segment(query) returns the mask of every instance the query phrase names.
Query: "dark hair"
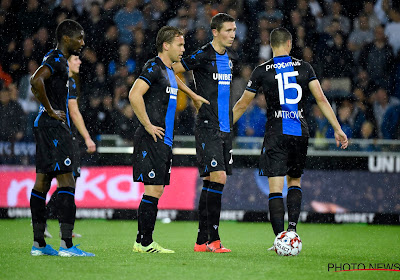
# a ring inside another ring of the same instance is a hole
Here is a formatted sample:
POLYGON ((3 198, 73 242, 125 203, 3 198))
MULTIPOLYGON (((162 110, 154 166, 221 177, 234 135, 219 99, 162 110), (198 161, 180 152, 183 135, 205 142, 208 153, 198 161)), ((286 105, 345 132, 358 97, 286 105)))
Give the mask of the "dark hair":
POLYGON ((73 20, 67 19, 63 21, 57 26, 56 32, 56 36, 57 42, 61 42, 62 37, 65 35, 69 37, 72 37, 78 33, 81 33, 79 32, 83 31, 83 27, 77 22, 73 20))
POLYGON ((292 41, 292 35, 286 28, 280 27, 272 30, 272 31, 270 34, 270 43, 272 47, 277 47, 283 44, 289 40, 292 41))
POLYGON ((173 39, 178 36, 183 36, 183 32, 179 29, 175 27, 169 26, 164 26, 158 31, 156 39, 156 44, 157 52, 160 52, 160 54, 163 50, 163 42, 172 43, 173 39))
POLYGON ((225 13, 218 13, 211 19, 211 23, 210 24, 211 29, 215 29, 218 31, 220 31, 222 27, 224 22, 235 22, 235 19, 231 16, 225 13))

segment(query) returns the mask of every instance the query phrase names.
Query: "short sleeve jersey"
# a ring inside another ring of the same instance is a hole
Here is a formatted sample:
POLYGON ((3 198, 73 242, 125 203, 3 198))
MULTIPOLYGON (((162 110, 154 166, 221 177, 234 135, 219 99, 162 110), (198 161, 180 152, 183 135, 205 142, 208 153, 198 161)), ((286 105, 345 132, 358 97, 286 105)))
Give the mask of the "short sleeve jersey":
MULTIPOLYGON (((161 127, 165 129, 165 133, 163 141, 167 145, 172 146, 173 140, 174 122, 177 103, 177 97, 178 87, 173 70, 167 67, 158 56, 146 62, 139 77, 139 78, 146 82, 150 87, 147 92, 143 96, 146 108, 146 111, 150 120, 153 125, 161 127)), ((143 125, 141 123, 139 129, 143 129, 143 125)))
MULTIPOLYGON (((69 84, 69 89, 68 100, 75 99, 73 100, 77 100, 78 99, 78 95, 77 86, 75 81, 74 78, 70 77, 69 76, 68 86, 69 84)), ((76 127, 73 124, 73 123, 70 118, 68 118, 68 122, 74 135, 76 135, 77 131, 76 127)))
POLYGON ((267 105, 267 114, 266 135, 276 135, 283 134, 297 136, 309 136, 308 127, 307 123, 304 117, 305 103, 310 91, 308 86, 309 82, 317 78, 313 69, 309 63, 287 56, 278 56, 258 66, 253 72, 245 90, 257 93, 261 88, 264 93, 267 105))
POLYGON ((232 77, 232 69, 238 58, 237 54, 229 48, 222 54, 217 53, 210 42, 192 54, 182 59, 181 62, 186 71, 193 70, 193 74, 197 93, 201 96, 210 101, 210 105, 202 105, 197 116, 196 125, 200 126, 204 125, 211 126, 224 132, 230 132, 232 129, 232 109, 233 103, 231 91, 232 77))
MULTIPOLYGON (((54 110, 61 110, 65 112, 67 116, 67 120, 69 120, 68 107, 67 105, 68 101, 68 95, 69 91, 68 84, 68 76, 69 70, 67 60, 64 56, 60 50, 54 49, 47 53, 44 57, 41 65, 49 68, 51 72, 51 76, 46 80, 44 82, 47 97, 51 105, 54 110)), ((50 126, 55 124, 60 121, 50 117, 45 111, 44 105, 40 104, 39 111, 38 115, 34 123, 34 127, 43 126, 50 126)))

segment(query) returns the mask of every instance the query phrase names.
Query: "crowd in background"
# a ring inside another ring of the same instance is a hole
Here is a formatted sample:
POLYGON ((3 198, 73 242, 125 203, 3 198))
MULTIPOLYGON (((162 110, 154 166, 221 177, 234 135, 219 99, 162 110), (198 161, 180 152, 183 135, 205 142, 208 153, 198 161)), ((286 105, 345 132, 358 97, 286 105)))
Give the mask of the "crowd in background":
MULTIPOLYGON (((154 45, 157 32, 164 24, 181 28, 185 35, 185 55, 189 54, 211 40, 210 19, 218 12, 228 13, 236 19, 237 31, 235 40, 232 48, 239 54, 240 62, 233 70, 233 94, 234 102, 239 99, 255 66, 273 57, 269 41, 270 30, 279 26, 286 27, 293 35, 292 56, 308 62, 313 66, 328 99, 331 103, 348 138, 377 139, 400 139, 400 2, 384 0, 219 0, 210 1, 188 0, 177 1, 169 0, 28 0, 22 1, 0 0, 0 141, 34 141, 32 128, 39 106, 30 89, 29 78, 40 65, 44 55, 55 46, 54 34, 57 25, 64 19, 74 19, 84 27, 86 45, 81 55, 82 64, 79 75, 76 79, 80 94, 79 105, 87 127, 93 138, 103 134, 119 134, 124 139, 131 141, 138 124, 128 100, 129 90, 147 60, 156 55, 154 45)), ((266 119, 265 99, 260 93, 235 127, 236 136, 263 136, 266 119)), ((177 135, 193 135, 195 108, 183 93, 179 93, 175 127, 177 135)), ((311 96, 307 100, 310 110, 306 114, 312 138, 333 138, 333 130, 311 96)), ((194 90, 194 83, 190 73, 186 73, 180 77, 194 90)), ((362 149, 374 149, 368 146, 362 149)))

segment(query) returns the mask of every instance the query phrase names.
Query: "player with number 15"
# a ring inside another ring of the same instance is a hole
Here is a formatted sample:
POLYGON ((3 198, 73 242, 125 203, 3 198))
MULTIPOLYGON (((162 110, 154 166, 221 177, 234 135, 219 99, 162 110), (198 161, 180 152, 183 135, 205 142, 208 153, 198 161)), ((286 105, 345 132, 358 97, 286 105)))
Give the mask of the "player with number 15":
POLYGON ((342 149, 346 149, 348 145, 347 136, 342 130, 334 113, 322 90, 313 69, 309 63, 294 58, 289 56, 292 46, 292 35, 284 28, 276 28, 271 33, 270 43, 273 51, 273 58, 255 68, 242 96, 233 109, 233 120, 234 124, 241 117, 257 93, 260 88, 264 94, 267 105, 267 119, 265 136, 259 162, 259 176, 268 176, 270 192, 269 197, 269 203, 270 219, 275 236, 284 230, 284 206, 282 192, 284 184, 284 177, 287 177, 288 190, 287 199, 288 216, 289 220, 288 231, 295 231, 300 212, 302 196, 300 181, 305 165, 306 160, 309 134, 307 123, 305 119, 306 99, 310 92, 314 96, 319 107, 334 129, 336 142, 338 147, 340 142, 342 149))

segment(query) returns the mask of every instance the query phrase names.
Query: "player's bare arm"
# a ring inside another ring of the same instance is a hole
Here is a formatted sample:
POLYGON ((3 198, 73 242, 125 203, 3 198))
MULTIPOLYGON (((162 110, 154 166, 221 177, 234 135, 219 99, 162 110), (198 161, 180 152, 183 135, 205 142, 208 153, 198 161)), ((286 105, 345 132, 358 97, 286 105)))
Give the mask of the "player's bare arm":
POLYGON ((241 98, 238 100, 233 109, 233 123, 235 124, 240 118, 244 113, 254 98, 256 94, 250 91, 246 90, 245 90, 241 98))
POLYGON ((68 103, 68 107, 71 118, 74 124, 83 138, 84 138, 88 153, 94 153, 96 150, 96 145, 91 138, 89 132, 88 132, 86 127, 82 116, 79 110, 78 104, 76 99, 69 99, 68 103))
POLYGON ((336 142, 338 148, 340 143, 342 149, 346 149, 348 145, 348 140, 346 135, 341 128, 341 127, 332 108, 323 92, 318 80, 314 80, 309 83, 309 88, 315 99, 316 99, 317 103, 324 115, 328 120, 332 126, 334 130, 335 138, 336 142))
POLYGON ((200 108, 204 103, 209 105, 210 103, 208 100, 202 97, 194 92, 182 81, 180 79, 178 76, 175 76, 178 86, 179 89, 183 92, 189 97, 191 98, 197 111, 198 112, 200 108))
POLYGON ((32 91, 35 96, 39 101, 45 108, 49 116, 58 120, 65 122, 66 118, 65 112, 58 110, 54 110, 51 105, 48 99, 45 88, 44 81, 50 77, 52 72, 50 70, 46 65, 41 65, 32 76, 30 82, 32 87, 32 91))
POLYGON ((162 139, 164 135, 164 128, 152 125, 149 118, 147 113, 144 101, 143 96, 149 89, 149 85, 141 79, 137 79, 132 87, 130 91, 129 96, 130 103, 135 113, 139 120, 146 130, 153 138, 156 143, 158 138, 162 139))

